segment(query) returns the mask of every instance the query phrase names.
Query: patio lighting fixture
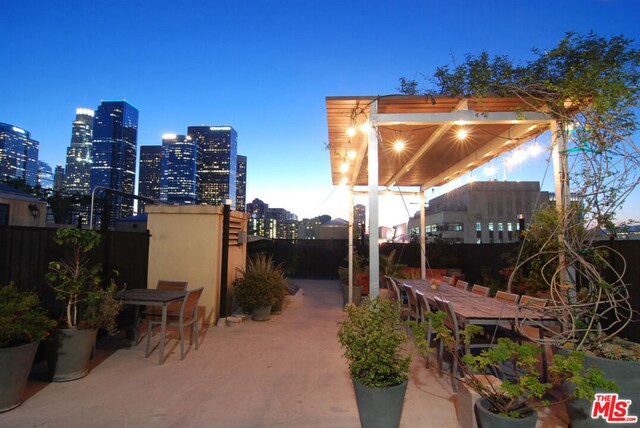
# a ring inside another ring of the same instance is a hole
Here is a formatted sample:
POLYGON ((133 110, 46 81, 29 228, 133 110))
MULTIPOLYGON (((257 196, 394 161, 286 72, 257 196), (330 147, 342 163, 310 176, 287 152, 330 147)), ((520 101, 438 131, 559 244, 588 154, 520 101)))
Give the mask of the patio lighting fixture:
POLYGON ((484 173, 486 176, 491 177, 495 176, 496 172, 495 166, 494 168, 493 165, 489 165, 489 166, 485 168, 484 173))
POLYGON ((343 176, 340 181, 341 186, 342 185, 346 185, 348 181, 347 177, 343 176))
POLYGON ((458 140, 465 140, 468 136, 468 132, 465 128, 461 128, 456 132, 456 136, 458 140))
POLYGON ((28 207, 30 213, 35 220, 38 216, 40 212, 38 206, 34 204, 29 204, 28 207))
POLYGON ((349 169, 349 164, 348 162, 344 162, 340 167, 340 172, 342 173, 346 173, 349 169))
POLYGON ((533 157, 536 157, 541 153, 542 149, 537 143, 532 145, 527 149, 528 154, 533 157))
POLYGON ((347 158, 350 159, 355 159, 357 154, 355 150, 349 150, 347 153, 347 158))
POLYGON ((395 142, 393 146, 395 151, 398 152, 399 152, 403 151, 405 146, 405 142, 401 140, 399 140, 395 142))
POLYGON ((347 135, 350 137, 352 137, 356 135, 356 129, 352 126, 347 129, 347 135))
POLYGON ((360 125, 360 129, 362 133, 368 134, 371 129, 371 127, 368 121, 366 122, 365 122, 360 125))

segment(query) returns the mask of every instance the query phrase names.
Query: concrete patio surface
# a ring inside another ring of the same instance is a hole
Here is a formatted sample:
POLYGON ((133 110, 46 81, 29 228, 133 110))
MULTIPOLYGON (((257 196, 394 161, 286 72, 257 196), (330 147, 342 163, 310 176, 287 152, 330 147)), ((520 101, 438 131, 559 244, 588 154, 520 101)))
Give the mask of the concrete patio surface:
MULTIPOLYGON (((90 374, 83 379, 62 383, 47 383, 35 367, 28 387, 27 398, 18 408, 0 415, 0 427, 45 427, 49 428, 110 427, 359 427, 356 402, 346 363, 336 338, 337 322, 345 318, 337 281, 297 280, 292 281, 304 289, 304 297, 267 322, 245 321, 237 327, 210 327, 201 334, 200 349, 191 347, 181 362, 178 340, 167 342, 165 364, 158 365, 157 348, 148 358, 144 357, 144 341, 133 348, 121 337, 103 339, 99 343, 90 374)), ((435 370, 425 368, 423 360, 415 352, 400 427, 457 427, 456 400, 447 376, 439 377, 435 370)), ((538 426, 566 426, 566 422, 548 415, 538 422, 538 426)))

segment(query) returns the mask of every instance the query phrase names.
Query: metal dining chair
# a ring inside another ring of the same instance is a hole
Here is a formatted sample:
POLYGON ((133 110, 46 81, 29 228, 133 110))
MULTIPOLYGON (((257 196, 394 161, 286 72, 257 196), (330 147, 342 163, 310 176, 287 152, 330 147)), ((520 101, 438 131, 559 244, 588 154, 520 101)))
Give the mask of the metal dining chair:
MULTIPOLYGON (((198 332, 198 302, 204 288, 203 287, 193 290, 188 290, 186 295, 181 303, 181 307, 178 315, 172 314, 167 316, 167 327, 178 327, 179 331, 180 345, 180 359, 184 359, 184 331, 187 326, 191 328, 189 345, 191 345, 195 339, 195 349, 197 350, 199 345, 198 332)), ((149 331, 147 334, 147 339, 145 357, 149 356, 150 350, 150 346, 152 333, 155 326, 161 326, 162 320, 149 320, 149 331)))
MULTIPOLYGON (((155 288, 158 290, 185 291, 188 286, 188 281, 159 280, 158 281, 155 288)), ((141 320, 158 319, 161 315, 161 309, 156 306, 147 306, 141 313, 141 320)), ((170 304, 167 308, 167 313, 176 315, 179 311, 181 306, 180 302, 170 304)))

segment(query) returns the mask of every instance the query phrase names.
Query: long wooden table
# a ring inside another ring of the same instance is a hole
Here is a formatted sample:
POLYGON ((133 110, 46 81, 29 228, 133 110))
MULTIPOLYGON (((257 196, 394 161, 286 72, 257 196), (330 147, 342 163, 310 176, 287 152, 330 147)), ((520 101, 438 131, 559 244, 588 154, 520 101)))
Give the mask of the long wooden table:
MULTIPOLYGON (((129 289, 119 293, 115 296, 121 299, 125 304, 136 305, 136 310, 134 322, 134 340, 137 344, 138 314, 138 308, 141 306, 158 306, 162 308, 161 321, 161 326, 159 350, 159 364, 163 364, 164 360, 164 345, 166 336, 167 314, 167 306, 171 303, 183 300, 188 291, 163 290, 153 289, 129 289)), ((151 334, 150 330, 147 334, 151 334)), ((147 353, 144 357, 148 357, 147 353)))
MULTIPOLYGON (((511 328, 515 326, 519 329, 520 325, 545 326, 554 326, 559 325, 559 321, 543 313, 519 307, 512 303, 483 296, 445 284, 441 284, 434 288, 429 280, 399 280, 404 284, 408 285, 425 295, 431 306, 435 306, 435 297, 451 302, 457 318, 460 325, 471 324, 486 326, 507 326, 511 328)), ((544 346, 541 345, 543 354, 542 366, 544 379, 548 378, 546 357, 544 346)))

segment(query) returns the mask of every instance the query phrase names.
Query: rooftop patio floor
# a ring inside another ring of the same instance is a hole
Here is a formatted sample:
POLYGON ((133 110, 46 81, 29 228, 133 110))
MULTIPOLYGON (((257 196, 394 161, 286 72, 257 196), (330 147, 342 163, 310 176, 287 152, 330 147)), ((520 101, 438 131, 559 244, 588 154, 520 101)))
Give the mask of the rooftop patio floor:
MULTIPOLYGON (((277 315, 267 322, 244 321, 239 327, 211 327, 201 334, 200 348, 196 351, 192 346, 181 362, 178 340, 171 340, 165 349, 166 359, 164 365, 158 365, 157 349, 148 358, 144 358, 144 341, 131 348, 122 337, 101 340, 89 375, 79 380, 62 383, 50 383, 43 380, 36 364, 29 383, 26 401, 17 408, 0 415, 0 426, 7 427, 240 427, 359 427, 355 397, 342 352, 336 338, 337 322, 344 318, 338 281, 291 280, 304 289, 304 299, 286 307, 282 315, 277 315)), ((435 369, 425 369, 423 359, 416 355, 413 361, 400 427, 457 427, 456 400, 447 376, 439 377, 435 369)), ((538 426, 567 426, 565 422, 548 415, 538 422, 538 426)))

